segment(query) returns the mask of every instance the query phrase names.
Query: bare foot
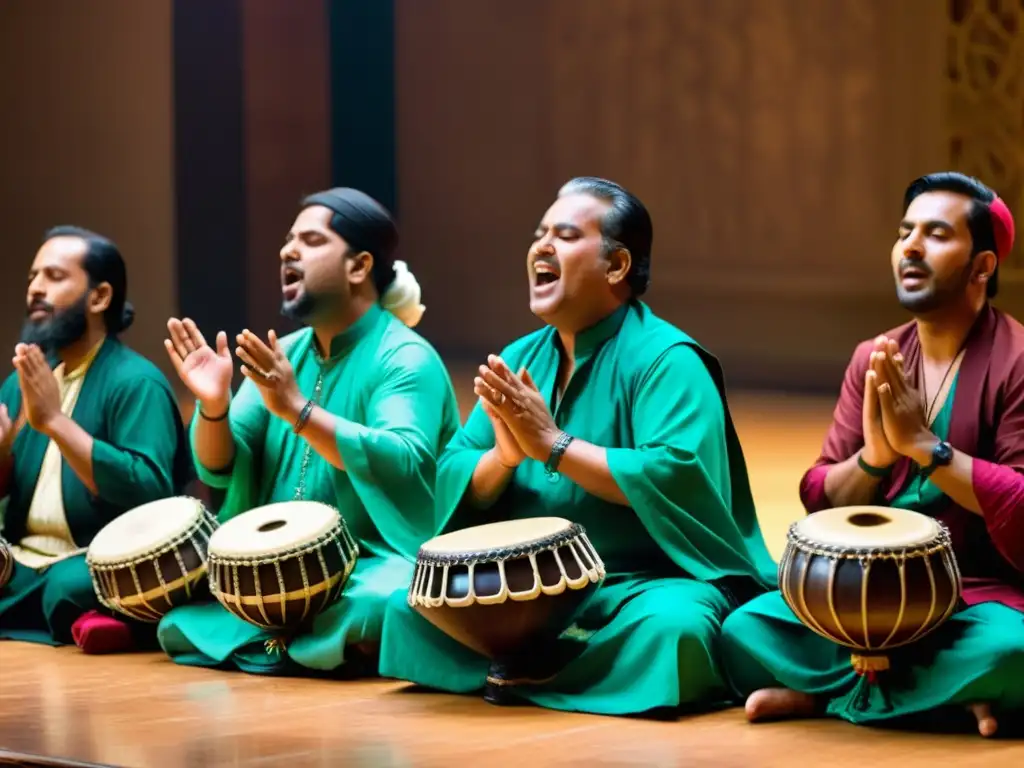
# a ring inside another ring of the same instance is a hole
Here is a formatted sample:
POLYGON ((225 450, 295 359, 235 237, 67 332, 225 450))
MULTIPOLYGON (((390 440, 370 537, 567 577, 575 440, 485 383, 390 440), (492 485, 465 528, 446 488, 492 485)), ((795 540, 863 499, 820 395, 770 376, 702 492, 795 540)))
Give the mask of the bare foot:
POLYGON ((994 736, 998 728, 998 723, 991 711, 989 704, 985 703, 976 703, 968 705, 968 708, 976 718, 980 735, 984 737, 990 737, 994 736))
POLYGON ((745 711, 748 721, 752 722, 793 717, 812 717, 817 714, 814 696, 784 688, 768 688, 756 691, 747 698, 745 706, 745 711))

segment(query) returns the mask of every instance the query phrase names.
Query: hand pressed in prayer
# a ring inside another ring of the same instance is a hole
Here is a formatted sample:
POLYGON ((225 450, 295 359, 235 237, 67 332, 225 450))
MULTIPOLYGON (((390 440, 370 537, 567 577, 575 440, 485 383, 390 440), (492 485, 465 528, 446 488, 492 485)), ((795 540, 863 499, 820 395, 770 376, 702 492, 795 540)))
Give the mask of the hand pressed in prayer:
POLYGON ((14 438, 14 428, 6 405, 0 403, 0 454, 5 454, 14 438))
POLYGON ((241 369, 242 373, 256 384, 268 410, 276 416, 292 423, 297 419, 306 401, 298 387, 292 366, 280 345, 274 330, 268 331, 268 343, 264 342, 249 330, 245 330, 235 338, 237 342, 236 354, 244 363, 241 369))
POLYGON ((33 429, 45 433, 55 418, 61 415, 61 403, 59 387, 53 372, 38 346, 34 345, 18 344, 15 349, 15 356, 12 362, 17 372, 27 421, 33 429))
POLYGON ((167 324, 170 337, 163 342, 175 369, 181 379, 200 402, 204 413, 209 417, 218 418, 228 411, 233 365, 228 347, 226 333, 218 332, 216 352, 210 347, 194 322, 187 318, 182 321, 172 317, 167 324))
POLYGON ((895 342, 886 340, 886 352, 872 354, 871 369, 874 373, 882 424, 886 439, 892 449, 905 457, 919 450, 923 443, 936 440, 927 427, 924 403, 917 389, 912 386, 904 373, 902 357, 895 342))
POLYGON ((498 413, 495 407, 487 398, 480 396, 479 401, 482 408, 490 420, 495 434, 495 449, 498 460, 505 468, 516 468, 525 459, 526 455, 507 425, 498 413))
POLYGON ((487 401, 507 427, 524 453, 534 460, 546 462, 550 456, 552 448, 560 432, 538 389, 525 368, 518 375, 513 373, 499 356, 490 355, 486 366, 480 366, 479 375, 474 382, 474 389, 477 395, 487 401))
POLYGON ((876 341, 874 350, 871 355, 869 367, 866 373, 862 412, 862 427, 865 443, 862 453, 863 460, 869 465, 879 468, 889 467, 899 459, 900 455, 889 443, 883 426, 881 408, 878 393, 879 379, 874 367, 877 356, 881 361, 889 352, 889 345, 894 343, 883 337, 879 337, 876 341))

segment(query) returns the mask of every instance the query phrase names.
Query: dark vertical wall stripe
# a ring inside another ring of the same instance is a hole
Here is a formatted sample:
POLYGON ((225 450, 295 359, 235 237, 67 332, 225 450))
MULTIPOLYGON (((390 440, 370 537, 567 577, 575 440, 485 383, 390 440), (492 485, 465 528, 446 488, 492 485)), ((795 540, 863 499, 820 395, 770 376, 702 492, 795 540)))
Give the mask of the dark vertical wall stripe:
POLYGON ((327 0, 330 36, 332 142, 332 184, 360 188, 397 214, 397 185, 395 125, 395 67, 394 0, 327 0))
POLYGON ((246 219, 241 0, 173 0, 173 50, 174 72, 176 243, 180 313, 195 319, 211 343, 217 330, 225 330, 232 339, 248 315, 246 297, 246 219))

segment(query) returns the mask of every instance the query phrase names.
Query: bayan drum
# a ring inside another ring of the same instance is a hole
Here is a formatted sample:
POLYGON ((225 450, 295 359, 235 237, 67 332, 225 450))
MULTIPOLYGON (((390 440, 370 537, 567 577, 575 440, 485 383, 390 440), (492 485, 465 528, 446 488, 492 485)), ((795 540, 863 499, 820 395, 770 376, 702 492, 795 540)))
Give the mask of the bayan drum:
POLYGON ((961 579, 947 528, 934 519, 909 510, 868 506, 855 506, 824 510, 809 515, 791 526, 779 570, 780 591, 788 605, 806 626, 821 636, 854 650, 850 660, 856 671, 874 681, 876 673, 889 669, 888 651, 922 639, 950 618, 960 599, 961 579))
POLYGON ((118 516, 99 531, 87 549, 86 561, 97 597, 104 606, 139 621, 151 623, 157 622, 173 608, 192 600, 206 574, 207 546, 218 524, 200 500, 188 497, 171 497, 142 505, 118 516))
POLYGON ((569 627, 575 615, 596 592, 605 577, 605 566, 589 541, 582 526, 560 518, 535 518, 481 525, 435 537, 421 546, 407 601, 410 606, 448 636, 491 660, 485 698, 493 703, 505 702, 504 690, 513 685, 541 681, 530 679, 528 671, 546 656, 545 648, 569 627))
MULTIPOLYGON (((359 551, 339 512, 327 504, 309 501, 291 501, 271 504, 248 511, 222 524, 211 540, 209 555, 210 591, 222 605, 240 618, 263 629, 293 632, 324 610, 338 598, 355 566, 359 551)), ((268 653, 281 640, 268 641, 268 653)))
POLYGON ((7 541, 0 535, 0 591, 5 587, 13 575, 14 563, 14 559, 13 554, 7 541))

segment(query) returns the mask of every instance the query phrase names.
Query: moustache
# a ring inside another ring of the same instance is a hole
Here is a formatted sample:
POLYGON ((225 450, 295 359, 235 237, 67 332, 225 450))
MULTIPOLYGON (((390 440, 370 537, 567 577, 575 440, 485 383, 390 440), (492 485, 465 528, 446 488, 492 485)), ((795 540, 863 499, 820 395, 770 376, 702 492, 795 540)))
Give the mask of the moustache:
POLYGON ((929 277, 933 274, 932 270, 922 261, 903 258, 900 262, 898 270, 901 275, 909 269, 913 269, 920 272, 929 277))

